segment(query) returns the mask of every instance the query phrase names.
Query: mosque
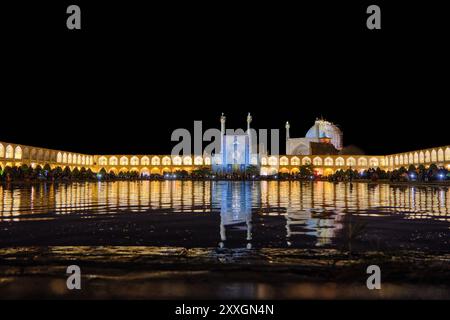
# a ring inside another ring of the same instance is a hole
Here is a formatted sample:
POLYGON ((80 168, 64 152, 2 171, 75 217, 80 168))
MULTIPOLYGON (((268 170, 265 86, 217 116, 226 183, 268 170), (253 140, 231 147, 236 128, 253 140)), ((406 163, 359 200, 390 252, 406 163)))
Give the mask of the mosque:
POLYGON ((268 154, 267 148, 255 148, 258 144, 251 132, 252 115, 248 114, 247 119, 247 130, 227 134, 225 126, 226 118, 224 114, 220 117, 221 129, 220 139, 221 150, 215 154, 193 155, 176 155, 144 154, 137 155, 119 154, 102 155, 84 154, 61 150, 50 149, 5 142, 0 142, 0 170, 8 166, 20 166, 24 164, 32 167, 49 165, 52 169, 56 167, 75 169, 88 168, 97 173, 103 169, 117 174, 121 172, 137 172, 142 175, 175 173, 181 170, 190 172, 196 169, 206 167, 217 173, 228 173, 236 171, 244 171, 250 166, 254 166, 259 170, 261 175, 274 175, 280 173, 297 174, 303 165, 312 165, 314 170, 317 175, 327 176, 339 170, 351 169, 361 171, 373 168, 380 168, 384 170, 392 170, 411 165, 417 166, 422 165, 426 167, 432 164, 450 169, 450 145, 442 146, 387 155, 367 155, 358 148, 343 146, 343 132, 338 126, 324 119, 317 119, 314 124, 306 133, 305 137, 297 138, 290 138, 290 123, 286 122, 286 154, 268 154))
POLYGON ((311 127, 303 138, 290 138, 290 126, 289 122, 286 122, 286 155, 310 155, 324 153, 338 154, 343 148, 343 133, 336 125, 323 119, 316 119, 315 124, 311 127))

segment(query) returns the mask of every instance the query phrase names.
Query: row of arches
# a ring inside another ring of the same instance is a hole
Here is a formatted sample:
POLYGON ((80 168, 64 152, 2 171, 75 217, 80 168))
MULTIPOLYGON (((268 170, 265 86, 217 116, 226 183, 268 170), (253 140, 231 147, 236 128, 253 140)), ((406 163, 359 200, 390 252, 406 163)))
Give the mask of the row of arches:
POLYGON ((169 157, 171 156, 161 156, 163 157, 155 156, 144 156, 140 158, 136 156, 102 156, 98 158, 98 165, 103 166, 109 165, 112 166, 118 166, 116 165, 127 166, 129 165, 134 166, 146 166, 150 165, 155 166, 188 165, 211 165, 211 161, 209 157, 203 157, 199 156, 195 157, 187 156, 183 157, 179 156, 169 157))
POLYGON ((87 165, 94 165, 94 160, 93 156, 89 156, 78 154, 58 152, 46 149, 36 148, 24 146, 7 144, 6 146, 0 142, 0 158, 6 159, 39 161, 42 162, 52 163, 56 162, 62 164, 87 165))
POLYGON ((13 159, 18 159, 18 160, 22 159, 22 149, 20 146, 16 146, 15 148, 11 145, 7 145, 6 148, 2 145, 4 144, 0 144, 0 158, 13 159))
POLYGON ((383 166, 384 164, 383 159, 379 159, 376 157, 366 158, 368 157, 338 157, 336 158, 328 156, 304 157, 300 158, 296 156, 290 158, 283 156, 279 158, 274 156, 270 157, 263 157, 261 160, 261 165, 264 166, 297 166, 304 165, 325 166, 355 166, 368 167, 366 166, 374 167, 383 166))
POLYGON ((88 156, 79 154, 75 154, 62 152, 58 152, 57 154, 56 161, 58 163, 67 164, 88 165, 92 165, 94 164, 94 160, 93 156, 88 156))
MULTIPOLYGON (((300 172, 299 168, 277 167, 262 167, 261 170, 261 175, 266 176, 275 175, 281 173, 294 175, 299 173, 300 172)), ((328 176, 333 174, 339 169, 325 168, 318 168, 314 169, 315 174, 316 174, 324 176, 328 176)))
POLYGON ((150 175, 150 174, 154 175, 158 174, 159 175, 163 175, 167 173, 175 173, 175 172, 184 170, 189 172, 192 168, 178 167, 162 167, 164 168, 158 167, 145 167, 141 168, 133 167, 132 168, 126 167, 113 167, 106 169, 107 168, 102 168, 101 170, 105 169, 105 171, 109 173, 112 172, 116 174, 116 175, 120 173, 136 172, 142 175, 150 175))
POLYGON ((385 157, 385 161, 390 167, 408 165, 412 165, 441 162, 450 161, 450 146, 445 149, 441 148, 429 150, 412 152, 403 154, 388 156, 385 157))

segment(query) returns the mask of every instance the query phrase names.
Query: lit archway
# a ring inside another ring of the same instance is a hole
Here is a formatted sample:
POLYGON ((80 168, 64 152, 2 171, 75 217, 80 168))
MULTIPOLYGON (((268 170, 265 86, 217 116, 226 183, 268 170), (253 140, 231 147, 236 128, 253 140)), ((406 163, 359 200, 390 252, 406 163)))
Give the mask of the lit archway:
POLYGON ((100 157, 98 161, 99 163, 99 165, 103 166, 107 165, 107 158, 105 157, 100 157))
POLYGON ((164 157, 163 156, 162 163, 163 165, 168 166, 166 165, 171 165, 171 161, 170 157, 166 157, 168 156, 164 157))
POLYGON ((10 145, 9 145, 6 147, 5 158, 12 159, 14 156, 14 150, 12 146, 10 145))
POLYGON ((356 164, 356 160, 352 157, 351 157, 347 159, 347 166, 355 166, 356 164))
POLYGON ((109 158, 109 165, 118 165, 118 161, 117 157, 113 157, 115 156, 109 158))
POLYGON ((123 167, 118 171, 121 173, 127 173, 128 171, 129 170, 125 167, 123 167))
POLYGON ((379 166, 379 162, 377 158, 371 158, 370 161, 370 167, 375 168, 379 166))
POLYGON ((159 168, 154 167, 154 168, 151 169, 151 174, 158 174, 158 176, 161 172, 159 168))
POLYGON ((431 152, 431 160, 432 162, 436 162, 438 161, 437 158, 437 154, 436 150, 433 149, 431 152))
POLYGON ((138 165, 139 165, 139 158, 135 156, 133 156, 130 161, 130 164, 135 166, 138 165))
POLYGON ((343 158, 342 157, 338 157, 340 158, 337 158, 335 162, 336 164, 336 166, 345 166, 345 162, 343 158))
POLYGON ((154 165, 160 165, 160 158, 156 156, 154 156, 151 161, 151 164, 154 165))
POLYGON ((309 157, 305 157, 303 158, 302 159, 302 165, 310 165, 311 163, 311 159, 309 157))
POLYGON ((16 146, 15 151, 14 158, 17 159, 22 159, 22 148, 20 146, 16 146))
POLYGON ((315 157, 313 160, 313 165, 316 166, 322 166, 322 159, 319 157, 315 157))
POLYGON ((278 165, 278 161, 277 157, 273 156, 271 156, 268 161, 269 165, 274 166, 278 165))
POLYGON ((124 156, 120 158, 120 165, 128 165, 129 163, 128 158, 124 156))
POLYGON ((196 165, 203 165, 203 158, 201 156, 197 156, 196 158, 195 156, 194 163, 196 165))
POLYGON ((141 158, 141 165, 145 165, 146 166, 150 164, 150 160, 149 157, 145 156, 141 158))
POLYGON ((430 163, 431 161, 431 156, 430 151, 427 150, 425 153, 425 161, 426 163, 430 163))
POLYGON ((438 152, 437 157, 439 162, 440 160, 440 162, 444 161, 444 153, 442 149, 439 149, 438 152))
POLYGON ((358 165, 361 167, 367 167, 367 159, 365 158, 359 158, 358 161, 358 165))
POLYGON ((173 159, 173 165, 180 165, 182 164, 182 160, 180 156, 175 156, 173 159))
POLYGON ((300 165, 300 159, 298 157, 295 157, 291 158, 291 165, 295 165, 296 166, 300 165))
POLYGON ((280 173, 287 174, 291 173, 290 172, 288 168, 284 167, 280 169, 280 173))
POLYGON ((185 165, 192 165, 192 158, 190 156, 186 156, 185 158, 184 156, 183 163, 185 165))

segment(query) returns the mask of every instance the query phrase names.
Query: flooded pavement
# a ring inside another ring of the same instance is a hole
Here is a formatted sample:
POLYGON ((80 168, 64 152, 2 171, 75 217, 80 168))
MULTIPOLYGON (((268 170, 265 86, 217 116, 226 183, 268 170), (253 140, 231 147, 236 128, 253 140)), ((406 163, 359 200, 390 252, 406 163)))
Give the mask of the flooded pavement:
POLYGON ((269 299, 428 298, 450 298, 450 246, 450 191, 445 188, 433 187, 393 186, 384 184, 278 181, 262 182, 123 181, 30 186, 0 187, 0 291, 2 298, 34 297, 47 298, 247 298, 269 299), (82 267, 84 289, 77 293, 67 291, 65 270, 71 263, 82 267), (371 264, 380 265, 383 273, 383 289, 375 292, 366 289, 366 267, 371 264))

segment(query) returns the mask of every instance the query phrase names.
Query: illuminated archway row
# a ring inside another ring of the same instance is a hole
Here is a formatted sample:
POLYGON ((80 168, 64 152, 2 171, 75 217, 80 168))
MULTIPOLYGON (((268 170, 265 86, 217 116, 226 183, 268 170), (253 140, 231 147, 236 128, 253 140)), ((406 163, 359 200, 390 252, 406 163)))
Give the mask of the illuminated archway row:
MULTIPOLYGON (((266 175, 286 174, 290 174, 294 175, 300 173, 300 171, 298 167, 291 168, 287 167, 273 167, 267 166, 269 167, 261 167, 261 175, 265 176, 266 175)), ((327 176, 334 174, 339 169, 327 168, 314 168, 314 172, 318 175, 327 176)))
MULTIPOLYGON (((2 166, 9 166, 25 164, 33 166, 48 164, 52 167, 85 167, 97 172, 102 168, 109 171, 112 167, 120 173, 121 168, 130 171, 134 168, 138 172, 160 173, 173 172, 180 170, 190 171, 201 166, 211 166, 213 162, 220 165, 221 158, 217 157, 213 160, 208 156, 184 156, 158 155, 89 155, 9 143, 0 142, 0 159, 2 166)), ((254 155, 251 160, 252 164, 261 163, 262 172, 274 172, 276 167, 278 172, 296 172, 299 166, 311 164, 319 171, 328 172, 350 168, 360 170, 379 167, 383 169, 391 170, 403 166, 413 165, 417 166, 421 164, 427 166, 432 163, 450 168, 450 145, 385 156, 365 155, 322 155, 302 156, 292 155, 266 156, 259 159, 254 155)))
POLYGON ((358 167, 385 167, 385 161, 383 156, 355 156, 351 155, 347 156, 341 155, 326 155, 324 156, 281 156, 261 157, 261 166, 291 166, 310 165, 317 166, 358 167))
POLYGON ((104 166, 106 167, 101 167, 99 171, 104 170, 109 173, 113 172, 114 174, 135 172, 141 175, 151 175, 149 174, 158 175, 163 175, 167 173, 175 173, 181 171, 185 171, 190 172, 194 169, 191 167, 161 167, 163 168, 157 167, 146 167, 140 168, 134 167, 128 168, 130 167, 114 167, 104 166))
POLYGON ((25 164, 33 166, 40 165, 42 166, 46 164, 53 166, 62 165, 84 166, 88 167, 94 165, 94 156, 60 151, 23 145, 12 144, 10 143, 0 142, 0 159, 7 161, 9 166, 25 164))
POLYGON ((428 165, 433 163, 439 165, 445 165, 445 163, 450 161, 450 146, 443 146, 445 147, 440 147, 422 150, 420 150, 403 153, 386 156, 385 157, 386 166, 390 168, 398 168, 404 166, 415 165, 415 166, 423 164, 424 165, 428 165))
POLYGON ((182 165, 189 166, 194 165, 199 166, 203 165, 207 166, 211 165, 211 157, 191 156, 185 156, 183 157, 179 156, 157 155, 151 155, 149 156, 145 155, 141 156, 127 155, 112 155, 106 156, 98 156, 97 165, 100 166, 130 166, 163 166, 182 165))

